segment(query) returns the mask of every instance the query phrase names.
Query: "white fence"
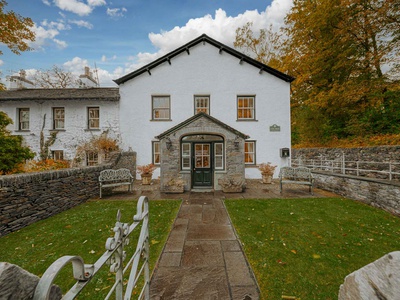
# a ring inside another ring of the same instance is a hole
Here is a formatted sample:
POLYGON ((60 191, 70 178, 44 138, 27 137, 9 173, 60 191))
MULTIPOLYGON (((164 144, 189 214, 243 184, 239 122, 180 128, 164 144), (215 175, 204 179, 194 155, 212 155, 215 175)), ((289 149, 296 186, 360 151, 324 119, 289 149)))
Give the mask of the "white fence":
POLYGON ((347 161, 344 155, 334 160, 328 160, 322 157, 317 159, 307 159, 297 158, 291 160, 291 166, 295 167, 300 166, 304 166, 316 170, 326 171, 334 173, 338 173, 350 175, 389 180, 400 180, 400 163, 391 161, 387 162, 353 161, 347 161))
POLYGON ((64 256, 55 261, 46 271, 41 278, 36 288, 33 300, 43 300, 48 299, 53 282, 61 270, 70 263, 72 263, 74 277, 77 281, 73 287, 65 293, 62 299, 74 299, 98 272, 106 264, 110 265, 110 271, 116 274, 116 278, 114 283, 105 299, 109 299, 114 294, 113 299, 119 300, 126 299, 131 299, 133 291, 141 275, 144 280, 137 299, 150 299, 149 290, 149 210, 147 197, 141 196, 138 201, 137 206, 137 214, 133 216, 133 224, 123 223, 120 222, 121 214, 119 210, 117 214, 117 221, 113 230, 114 236, 107 239, 105 247, 107 251, 93 264, 85 264, 82 258, 78 256, 64 256), (126 254, 124 248, 129 242, 129 235, 141 224, 142 224, 136 250, 124 268, 124 262, 126 254), (130 269, 129 279, 124 290, 124 274, 130 269))

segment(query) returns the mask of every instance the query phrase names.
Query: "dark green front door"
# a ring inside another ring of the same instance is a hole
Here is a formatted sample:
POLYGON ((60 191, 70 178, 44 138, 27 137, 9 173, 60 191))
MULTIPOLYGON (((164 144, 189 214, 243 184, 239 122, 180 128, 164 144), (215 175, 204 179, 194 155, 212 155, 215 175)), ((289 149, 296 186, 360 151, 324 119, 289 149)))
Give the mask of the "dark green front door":
POLYGON ((193 176, 193 187, 212 187, 212 177, 211 144, 209 143, 193 143, 193 168, 192 172, 193 176))

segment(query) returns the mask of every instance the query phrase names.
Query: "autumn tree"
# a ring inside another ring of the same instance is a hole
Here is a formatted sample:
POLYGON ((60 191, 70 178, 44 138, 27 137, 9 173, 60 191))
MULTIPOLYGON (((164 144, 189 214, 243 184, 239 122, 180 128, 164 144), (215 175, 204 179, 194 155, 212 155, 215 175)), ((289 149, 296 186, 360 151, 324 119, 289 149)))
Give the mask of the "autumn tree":
MULTIPOLYGON (((23 17, 13 11, 4 12, 4 10, 8 3, 4 0, 0 0, 0 43, 5 44, 10 50, 12 52, 18 55, 22 52, 31 50, 28 44, 29 41, 34 41, 35 37, 34 33, 31 29, 34 23, 30 18, 23 17)), ((5 89, 4 84, 0 83, 0 90, 5 89)), ((0 49, 0 55, 4 54, 0 49)))
POLYGON ((25 162, 25 160, 34 158, 34 154, 29 148, 22 145, 22 136, 13 136, 7 128, 8 124, 12 124, 12 120, 8 117, 6 113, 0 111, 0 174, 6 174, 11 172, 17 168, 21 164, 25 162))
POLYGON ((234 43, 234 47, 243 51, 245 54, 255 58, 257 60, 272 67, 278 67, 280 54, 281 44, 280 34, 273 31, 272 25, 268 28, 262 29, 256 34, 252 31, 253 22, 248 22, 242 27, 237 28, 236 35, 234 43))
MULTIPOLYGON (((398 66, 395 61, 399 58, 399 3, 394 0, 321 0, 313 1, 295 0, 292 9, 286 18, 285 32, 288 37, 286 42, 284 63, 285 69, 297 78, 294 84, 293 103, 294 118, 297 122, 299 134, 306 140, 317 141, 334 137, 341 138, 356 135, 374 133, 376 126, 376 116, 382 113, 391 114, 393 104, 399 86, 396 78, 390 76, 398 66), (383 72, 384 67, 388 68, 388 72, 383 72)), ((386 115, 387 120, 398 119, 397 115, 386 115)), ((392 126, 380 126, 381 129, 387 127, 388 131, 393 130, 392 126)))
MULTIPOLYGON (((306 141, 316 143, 336 137, 341 138, 358 135, 399 132, 400 114, 396 113, 400 99, 399 73, 400 25, 400 5, 398 0, 294 0, 292 9, 285 18, 285 26, 280 34, 280 40, 275 45, 282 47, 276 66, 282 71, 288 73, 296 78, 292 85, 292 122, 293 142, 306 141)), ((262 40, 245 27, 237 30, 237 36, 243 45, 259 60, 256 48, 262 40)))

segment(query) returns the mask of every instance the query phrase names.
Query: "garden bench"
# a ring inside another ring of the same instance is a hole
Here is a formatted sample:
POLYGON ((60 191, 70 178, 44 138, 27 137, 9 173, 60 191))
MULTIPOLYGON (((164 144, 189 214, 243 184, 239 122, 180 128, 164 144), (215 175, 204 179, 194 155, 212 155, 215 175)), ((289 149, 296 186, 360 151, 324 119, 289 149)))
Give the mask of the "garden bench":
POLYGON ((114 187, 126 185, 130 186, 129 187, 129 192, 131 191, 133 182, 134 179, 129 170, 125 168, 115 170, 111 169, 107 169, 100 172, 99 178, 100 188, 100 198, 102 198, 102 190, 103 188, 114 187))
POLYGON ((299 167, 295 168, 291 167, 282 167, 280 170, 279 176, 280 186, 280 192, 282 195, 282 188, 283 184, 295 184, 308 185, 311 195, 313 195, 314 178, 312 174, 310 169, 305 167, 299 167))

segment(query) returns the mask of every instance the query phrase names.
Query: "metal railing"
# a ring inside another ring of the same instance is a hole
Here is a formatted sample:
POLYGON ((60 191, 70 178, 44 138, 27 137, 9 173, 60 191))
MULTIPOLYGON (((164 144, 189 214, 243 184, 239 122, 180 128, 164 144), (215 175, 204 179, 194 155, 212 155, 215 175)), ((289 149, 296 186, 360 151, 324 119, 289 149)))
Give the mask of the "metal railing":
POLYGON ((56 260, 45 272, 41 278, 36 288, 33 300, 41 300, 48 299, 53 282, 61 270, 70 263, 72 263, 73 273, 73 277, 78 281, 64 295, 62 299, 74 299, 107 262, 110 266, 110 271, 116 274, 115 282, 111 288, 105 299, 109 299, 115 293, 115 300, 131 299, 133 291, 141 275, 143 276, 144 282, 137 299, 150 299, 149 289, 149 213, 148 198, 142 195, 137 202, 137 214, 133 216, 133 224, 124 223, 120 223, 121 213, 118 209, 117 217, 117 221, 113 230, 114 236, 107 239, 105 247, 107 251, 93 264, 85 264, 82 258, 78 256, 64 256, 56 260), (125 266, 123 265, 126 255, 123 247, 129 243, 129 235, 142 223, 136 250, 125 266), (125 290, 123 281, 124 275, 130 269, 129 278, 125 290), (142 257, 142 264, 139 263, 142 257))
POLYGON ((317 159, 307 159, 297 158, 291 160, 291 166, 295 167, 300 166, 304 166, 314 170, 318 170, 357 176, 389 180, 400 180, 400 163, 391 161, 387 162, 356 161, 346 161, 344 154, 343 156, 333 160, 329 160, 322 157, 317 159))

